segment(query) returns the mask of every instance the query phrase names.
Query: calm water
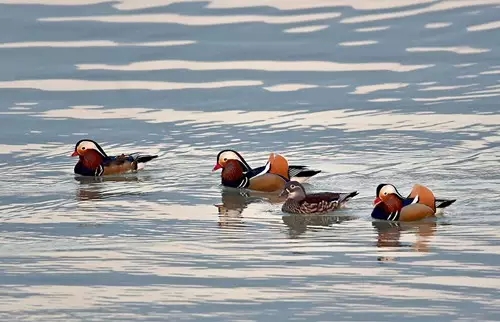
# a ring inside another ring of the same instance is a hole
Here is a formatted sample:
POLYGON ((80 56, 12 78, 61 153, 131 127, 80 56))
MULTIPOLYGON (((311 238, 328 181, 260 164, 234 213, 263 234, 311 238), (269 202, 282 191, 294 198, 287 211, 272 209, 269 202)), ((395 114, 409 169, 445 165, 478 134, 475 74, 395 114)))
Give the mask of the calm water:
POLYGON ((439 1, 237 0, 188 1, 0 0, 0 228, 0 316, 2 321, 348 321, 500 321, 500 175, 499 170, 500 147, 500 0, 439 1), (336 216, 316 218, 285 217, 276 200, 221 190, 218 173, 211 173, 219 149, 234 147, 255 167, 264 163, 270 151, 282 153, 294 164, 305 164, 324 172, 310 181, 307 190, 357 191, 361 194, 336 216), (459 199, 435 222, 395 225, 372 222, 369 213, 377 184, 390 181, 406 194, 417 181, 430 187, 439 197, 459 199), (141 173, 104 181, 76 180, 73 174, 74 159, 69 156, 79 138, 95 138, 110 153, 145 151, 161 155, 141 173))

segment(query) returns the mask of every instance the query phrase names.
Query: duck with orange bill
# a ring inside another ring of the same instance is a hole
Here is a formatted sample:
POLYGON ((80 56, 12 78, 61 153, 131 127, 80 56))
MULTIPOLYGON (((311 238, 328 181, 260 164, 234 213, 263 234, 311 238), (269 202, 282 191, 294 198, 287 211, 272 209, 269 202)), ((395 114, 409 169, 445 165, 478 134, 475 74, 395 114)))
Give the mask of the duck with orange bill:
MULTIPOLYGON (((241 154, 234 150, 227 149, 219 152, 217 156, 217 160, 213 170, 214 171, 225 167, 225 164, 230 160, 234 160, 239 161, 243 168, 243 172, 258 173, 263 172, 268 165, 268 162, 266 165, 255 168, 251 168, 241 154)), ((311 178, 321 172, 321 170, 310 170, 307 166, 299 165, 289 165, 289 167, 287 163, 288 169, 285 177, 290 180, 294 180, 303 183, 311 178)), ((285 158, 281 154, 280 157, 285 158)))
POLYGON ((108 156, 99 144, 92 140, 88 139, 77 141, 74 151, 71 156, 74 157, 78 156, 79 160, 74 168, 74 173, 83 176, 92 176, 115 175, 131 172, 135 172, 144 168, 145 163, 159 157, 156 155, 151 155, 139 153, 123 154, 116 156, 108 156))
POLYGON ((286 159, 282 155, 271 153, 265 166, 253 169, 249 167, 242 157, 237 153, 233 151, 224 151, 218 154, 217 162, 212 171, 222 169, 221 178, 221 182, 223 186, 235 188, 244 188, 257 191, 266 192, 278 192, 282 190, 285 185, 290 179, 290 168, 286 159))
POLYGON ((415 221, 430 217, 434 217, 438 211, 441 211, 455 202, 455 199, 440 199, 436 198, 430 189, 420 184, 415 184, 407 198, 401 195, 394 185, 390 184, 379 184, 376 190, 376 197, 374 201, 374 207, 371 214, 372 218, 381 220, 394 221, 415 221))

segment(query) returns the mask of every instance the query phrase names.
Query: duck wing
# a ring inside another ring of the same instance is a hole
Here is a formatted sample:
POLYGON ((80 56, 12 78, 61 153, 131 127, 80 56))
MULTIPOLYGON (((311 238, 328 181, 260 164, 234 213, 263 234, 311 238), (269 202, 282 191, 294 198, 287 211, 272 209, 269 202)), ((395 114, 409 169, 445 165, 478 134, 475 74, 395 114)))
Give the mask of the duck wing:
POLYGON ((307 213, 325 213, 333 211, 337 209, 344 203, 351 198, 357 195, 359 193, 356 191, 349 193, 335 193, 331 192, 315 193, 307 195, 298 205, 307 213))
POLYGON ((150 161, 158 157, 158 155, 152 155, 140 152, 136 152, 128 155, 128 157, 132 158, 135 161, 137 161, 137 163, 145 163, 150 161))
POLYGON ((356 190, 352 192, 346 193, 324 192, 314 193, 308 194, 304 200, 308 201, 309 202, 318 202, 322 200, 329 201, 336 201, 340 203, 342 203, 346 202, 355 196, 359 194, 356 190))
POLYGON ((246 172, 246 177, 249 179, 253 179, 254 177, 261 176, 267 174, 271 174, 279 176, 283 178, 288 181, 290 177, 288 173, 288 163, 286 159, 282 156, 271 153, 269 157, 268 161, 265 166, 257 167, 259 168, 254 168, 246 172))
POLYGON ((436 209, 436 200, 434 195, 432 191, 428 188, 424 186, 419 184, 415 184, 412 189, 409 195, 408 194, 408 198, 418 198, 417 202, 425 205, 432 209, 435 213, 436 209))
POLYGON ((117 156, 109 156, 103 160, 102 165, 102 171, 101 175, 106 175, 119 174, 131 171, 134 171, 138 169, 137 162, 138 164, 137 157, 138 156, 121 154, 117 156))

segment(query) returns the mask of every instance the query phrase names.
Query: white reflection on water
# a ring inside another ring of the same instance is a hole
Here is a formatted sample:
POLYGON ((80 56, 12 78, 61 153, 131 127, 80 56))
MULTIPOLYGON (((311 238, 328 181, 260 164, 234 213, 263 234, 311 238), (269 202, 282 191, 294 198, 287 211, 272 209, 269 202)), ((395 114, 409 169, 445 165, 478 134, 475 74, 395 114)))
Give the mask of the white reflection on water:
POLYGON ((425 28, 432 29, 436 29, 445 28, 450 26, 453 24, 450 22, 438 22, 434 23, 429 23, 424 26, 425 28))
POLYGON ((499 1, 256 0, 251 3, 237 0, 192 1, 0 0, 4 3, 60 4, 66 8, 26 7, 27 13, 16 18, 16 7, 5 7, 13 25, 0 47, 6 63, 0 84, 4 141, 0 142, 1 199, 0 269, 3 291, 0 295, 1 320, 73 321, 90 320, 142 321, 187 320, 234 321, 244 317, 248 320, 359 320, 398 321, 402 318, 489 321, 500 309, 498 275, 498 174, 500 119, 495 99, 500 93, 494 56, 498 49, 491 12, 478 6, 499 1), (355 189, 361 193, 345 210, 330 218, 289 218, 273 198, 228 196, 219 187, 219 174, 210 172, 219 149, 234 147, 253 165, 262 165, 272 150, 283 153, 293 164, 306 164, 324 171, 306 187, 312 191, 355 189), (439 196, 459 199, 439 220, 406 225, 372 222, 370 212, 376 184, 390 181, 407 193, 416 181, 430 186, 439 196), (72 172, 75 160, 68 156, 81 136, 95 136, 107 152, 117 154, 140 150, 161 154, 143 173, 117 178, 75 179, 72 172), (116 11, 168 6, 131 14, 116 11), (210 9, 268 6, 230 11, 210 9), (324 8, 305 12, 273 10, 324 8), (250 28, 266 28, 262 35, 250 28), (94 3, 100 6, 69 7, 94 3))
POLYGON ((384 84, 357 86, 355 90, 356 91, 351 92, 351 94, 369 94, 378 91, 389 90, 393 90, 407 87, 410 84, 406 83, 386 83, 384 84))
POLYGON ((118 90, 168 90, 191 89, 208 89, 228 87, 253 86, 263 85, 262 81, 253 81, 249 80, 193 83, 170 82, 152 81, 120 81, 116 80, 110 81, 96 81, 72 79, 46 79, 42 80, 22 80, 16 81, 0 82, 0 88, 37 89, 47 91, 95 91, 118 90))
POLYGON ((301 90, 303 89, 314 88, 318 87, 317 85, 305 84, 279 84, 281 85, 277 85, 266 87, 263 88, 266 90, 272 92, 288 92, 301 90))
MULTIPOLYGON (((398 113, 394 112, 390 113, 376 110, 366 111, 362 113, 343 110, 337 110, 317 112, 303 111, 287 112, 271 111, 267 112, 228 110, 220 112, 186 111, 170 109, 123 108, 111 109, 94 108, 89 109, 85 106, 75 106, 69 109, 57 109, 43 112, 37 115, 44 118, 111 119, 121 118, 141 120, 154 123, 169 122, 183 122, 181 124, 206 124, 235 125, 248 127, 265 126, 275 129, 283 127, 291 128, 296 127, 305 128, 318 125, 338 128, 347 131, 362 131, 372 129, 382 129, 389 130, 394 127, 400 128, 403 123, 408 131, 417 129, 438 132, 458 130, 477 124, 497 126, 500 122, 500 115, 476 115, 473 119, 467 114, 442 114, 434 113, 428 114, 398 113)), ((441 97, 428 100, 441 100, 452 99, 448 97, 441 97)))
POLYGON ((364 46, 376 44, 378 43, 378 41, 372 40, 366 40, 364 41, 358 41, 342 42, 338 44, 341 46, 347 46, 351 47, 352 46, 364 46))
POLYGON ((301 27, 292 28, 284 30, 285 33, 309 33, 318 31, 323 30, 329 27, 329 25, 315 25, 311 26, 301 27))
POLYGON ((268 61, 260 60, 238 61, 209 61, 205 62, 201 61, 165 60, 158 60, 156 61, 146 61, 136 62, 125 65, 87 64, 78 64, 77 68, 81 70, 104 70, 127 71, 147 71, 158 70, 183 69, 201 71, 232 70, 247 70, 270 71, 278 72, 283 71, 295 71, 306 72, 311 71, 321 72, 360 71, 379 71, 410 72, 431 67, 434 65, 406 65, 394 62, 347 63, 324 61, 268 61))
POLYGON ((483 53, 491 51, 490 49, 482 48, 473 48, 469 46, 460 46, 458 47, 417 47, 407 48, 406 51, 411 52, 438 52, 442 51, 447 52, 452 52, 458 54, 476 54, 483 53))
POLYGON ((483 31, 492 30, 500 28, 500 21, 493 21, 495 22, 490 22, 488 23, 471 26, 468 27, 467 30, 473 32, 479 31, 483 31))
POLYGON ((72 48, 95 47, 124 47, 128 46, 135 47, 159 47, 178 46, 195 44, 197 41, 158 41, 154 42, 132 43, 123 43, 107 40, 92 40, 90 41, 45 41, 23 42, 4 43, 0 43, 0 48, 33 48, 42 47, 65 48, 72 48))
POLYGON ((151 14, 129 15, 101 16, 62 17, 56 17, 40 18, 39 20, 43 22, 59 22, 82 21, 90 21, 116 23, 172 23, 181 24, 189 26, 208 26, 226 24, 234 24, 254 22, 273 24, 286 24, 302 22, 310 22, 335 18, 339 17, 340 13, 332 12, 334 13, 305 14, 301 15, 273 16, 257 15, 223 15, 217 16, 213 15, 197 16, 189 16, 177 14, 151 14))
POLYGON ((360 28, 354 30, 357 32, 374 32, 386 30, 390 28, 390 26, 380 26, 378 27, 374 27, 360 28))
POLYGON ((342 19, 340 23, 355 23, 370 22, 415 16, 429 13, 447 11, 445 10, 464 8, 473 8, 477 6, 500 4, 500 0, 452 0, 446 1, 434 2, 425 8, 406 10, 402 10, 395 12, 363 15, 342 19))
MULTIPOLYGON (((380 0, 375 3, 368 0, 311 0, 306 3, 300 1, 278 0, 253 0, 250 3, 237 0, 207 0, 207 8, 218 9, 243 8, 268 6, 282 10, 292 10, 318 8, 341 6, 348 6, 360 10, 372 10, 397 8, 415 4, 423 4, 433 2, 433 0, 401 0, 397 2, 386 0, 380 0)), ((199 0, 150 0, 146 2, 139 0, 117 0, 113 6, 120 10, 133 10, 167 6, 176 3, 182 3, 199 2, 199 0)), ((106 0, 74 0, 70 1, 62 0, 0 0, 0 3, 29 4, 59 5, 72 6, 76 6, 88 4, 95 4, 109 2, 106 0)))

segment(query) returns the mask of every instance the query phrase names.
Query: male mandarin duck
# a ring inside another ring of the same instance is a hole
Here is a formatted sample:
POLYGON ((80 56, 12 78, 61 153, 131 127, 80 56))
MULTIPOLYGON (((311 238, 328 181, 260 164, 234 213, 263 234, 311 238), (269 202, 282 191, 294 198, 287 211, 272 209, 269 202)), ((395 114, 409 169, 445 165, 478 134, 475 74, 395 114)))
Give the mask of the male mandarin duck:
POLYGON ((287 195, 287 199, 281 208, 283 212, 294 214, 312 214, 316 215, 330 213, 342 207, 352 198, 359 193, 355 191, 348 193, 342 193, 324 192, 307 194, 303 186, 298 181, 288 181, 285 186, 284 189, 280 195, 287 195))
MULTIPOLYGON (((241 154, 233 150, 223 150, 218 153, 217 158, 217 162, 213 169, 214 172, 219 169, 224 168, 226 163, 230 160, 235 160, 240 162, 243 168, 243 171, 247 173, 249 177, 264 172, 269 165, 269 161, 263 166, 255 168, 251 168, 249 165, 241 155, 241 154)), ((310 170, 307 166, 297 165, 292 165, 288 166, 288 162, 287 164, 288 170, 282 175, 289 180, 293 180, 298 181, 303 183, 315 175, 321 172, 321 170, 310 170)), ((282 158, 286 160, 283 156, 277 154, 276 156, 282 158)))
MULTIPOLYGON (((279 155, 271 154, 267 164, 260 172, 256 169, 247 171, 243 163, 237 160, 232 159, 224 162, 224 166, 222 167, 221 182, 223 186, 235 188, 243 188, 256 191, 265 192, 277 192, 282 190, 288 180, 288 164, 285 158, 279 155)), ((217 164, 216 166, 213 171, 217 170, 217 164)))
POLYGON ((241 155, 237 152, 233 150, 222 150, 217 157, 217 162, 212 171, 222 169, 221 181, 224 186, 236 188, 245 188, 258 191, 267 192, 274 192, 283 189, 284 185, 292 178, 303 182, 322 171, 319 170, 311 170, 304 166, 289 166, 287 161, 282 155, 271 153, 266 165, 256 168, 251 168, 241 155))
POLYGON ((78 156, 79 160, 74 169, 74 173, 84 176, 101 176, 106 175, 121 174, 129 172, 135 172, 144 168, 144 163, 149 161, 158 157, 157 155, 147 155, 138 153, 126 154, 128 155, 123 154, 116 156, 108 156, 100 146, 95 141, 87 139, 77 141, 74 151, 71 156, 74 157, 78 156))
POLYGON ((403 197, 398 191, 394 185, 390 184, 379 184, 376 190, 376 197, 374 201, 374 207, 371 216, 376 219, 392 221, 414 221, 419 220, 436 215, 437 210, 442 210, 455 202, 456 200, 437 199, 429 188, 419 184, 415 184, 408 197, 403 197))

